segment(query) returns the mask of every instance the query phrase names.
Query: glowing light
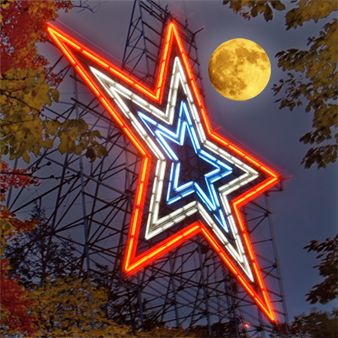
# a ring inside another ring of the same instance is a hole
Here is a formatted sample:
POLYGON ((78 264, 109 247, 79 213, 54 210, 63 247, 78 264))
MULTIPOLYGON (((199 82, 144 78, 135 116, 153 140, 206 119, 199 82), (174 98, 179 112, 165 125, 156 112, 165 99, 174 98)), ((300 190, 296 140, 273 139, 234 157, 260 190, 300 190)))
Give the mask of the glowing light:
POLYGON ((243 326, 245 329, 249 329, 250 328, 250 324, 246 322, 243 324, 243 326))
MULTIPOLYGON (((153 186, 153 190, 146 232, 146 239, 150 239, 176 224, 182 213, 187 217, 196 212, 200 212, 204 219, 215 232, 219 238, 242 267, 251 281, 254 280, 244 252, 242 244, 233 218, 228 211, 228 220, 235 240, 236 248, 230 244, 228 239, 219 229, 212 218, 208 217, 206 212, 196 203, 189 204, 181 208, 165 217, 158 218, 159 210, 159 203, 162 197, 162 191, 165 168, 165 163, 158 163, 153 186), (158 177, 161 176, 161 184, 158 177)), ((187 85, 182 67, 178 58, 175 58, 173 75, 171 79, 171 87, 173 92, 169 92, 168 98, 171 98, 167 105, 166 113, 161 112, 155 107, 149 104, 145 104, 144 100, 111 79, 96 69, 91 67, 92 72, 115 100, 125 115, 131 120, 133 125, 138 129, 139 133, 143 138, 146 133, 134 115, 120 99, 119 94, 130 100, 159 119, 170 124, 174 117, 169 114, 175 113, 172 109, 176 104, 176 93, 180 85, 183 86, 184 91, 188 98, 192 98, 191 94, 187 85)), ((258 176, 257 172, 221 149, 206 139, 205 133, 202 125, 199 119, 194 103, 190 100, 189 105, 193 112, 193 119, 202 144, 206 146, 209 150, 218 154, 226 161, 233 164, 241 169, 245 173, 232 181, 220 189, 224 196, 253 180, 258 176)), ((156 154, 159 159, 165 158, 159 154, 159 149, 147 138, 145 140, 156 154)), ((221 203, 226 205, 226 211, 231 208, 226 200, 221 203)), ((223 212, 219 218, 224 218, 223 212)))
POLYGON ((167 204, 170 205, 195 192, 206 206, 209 210, 213 212, 216 219, 227 232, 228 229, 218 196, 219 195, 214 186, 214 183, 231 173, 233 169, 209 153, 202 149, 199 141, 193 126, 192 120, 189 114, 185 103, 181 102, 176 133, 170 130, 162 125, 160 125, 153 120, 142 113, 138 114, 151 133, 154 135, 169 158, 172 162, 166 199, 167 204), (166 140, 169 140, 183 147, 187 133, 190 137, 195 153, 202 159, 212 165, 215 169, 204 176, 204 179, 207 185, 208 191, 206 194, 197 182, 192 181, 179 185, 179 177, 181 169, 181 164, 177 156, 166 140))
POLYGON ((49 24, 47 29, 52 39, 61 50, 88 86, 99 99, 117 124, 130 140, 143 157, 135 198, 135 203, 131 220, 123 266, 125 274, 133 274, 199 233, 203 235, 213 249, 218 253, 220 258, 269 319, 276 320, 250 241, 240 209, 243 205, 271 187, 278 181, 279 177, 275 172, 228 140, 212 131, 206 110, 188 61, 187 54, 174 22, 170 22, 167 26, 159 63, 158 74, 154 88, 150 88, 89 49, 60 30, 49 24), (183 199, 186 193, 191 194, 191 185, 178 185, 179 165, 175 169, 173 165, 178 157, 170 147, 169 142, 183 144, 186 133, 190 137, 197 155, 215 167, 208 177, 210 186, 208 193, 200 192, 202 203, 197 200, 184 204, 176 210, 162 217, 159 216, 159 203, 169 197, 163 190, 171 185, 171 189, 183 199), (201 216, 201 220, 185 226, 174 234, 169 236, 151 248, 141 253, 137 253, 140 237, 143 216, 148 214, 144 240, 155 237, 176 224, 180 224, 196 212, 201 216), (174 126, 179 88, 183 90, 185 103, 180 111, 186 115, 174 126), (213 185, 213 180, 220 180, 235 169, 239 172, 237 176, 216 189, 213 185), (145 210, 145 198, 149 190, 151 193, 149 209, 145 210), (223 220, 215 222, 215 210, 221 210, 223 220), (218 225, 222 222, 228 226, 228 233, 218 225), (169 83, 169 94, 164 98, 165 86, 169 83), (171 168, 169 178, 165 177, 167 168, 171 168), (163 112, 159 107, 163 106, 163 99, 166 107, 163 112), (151 172, 155 174, 153 180, 149 178, 151 172), (229 241, 227 234, 231 234, 233 241, 229 241), (253 188, 246 189, 250 182, 253 188), (76 57, 82 53, 81 61, 76 57), (258 183, 253 182, 260 176, 258 183), (177 50, 177 57, 172 55, 177 50), (138 112, 142 111, 143 119, 138 112), (169 79, 169 69, 172 73, 169 79), (176 133, 171 131, 176 127, 176 133), (240 189, 244 191, 238 195, 240 189))

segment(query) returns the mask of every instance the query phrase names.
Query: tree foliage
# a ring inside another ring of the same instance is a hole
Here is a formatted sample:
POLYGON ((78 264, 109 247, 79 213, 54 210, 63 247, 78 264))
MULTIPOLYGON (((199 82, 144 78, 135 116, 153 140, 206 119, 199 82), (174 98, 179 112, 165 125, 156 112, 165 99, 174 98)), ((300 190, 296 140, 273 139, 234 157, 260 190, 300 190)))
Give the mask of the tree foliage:
POLYGON ((320 0, 322 1, 314 0, 293 0, 292 2, 296 4, 296 6, 287 12, 285 16, 287 29, 294 28, 301 26, 306 22, 311 21, 318 22, 319 20, 327 17, 338 9, 338 5, 336 1, 328 0, 320 0))
POLYGON ((291 49, 277 53, 279 67, 288 72, 286 78, 281 80, 273 87, 275 95, 281 94, 277 100, 280 104, 280 108, 286 107, 291 110, 298 106, 305 104, 305 111, 313 113, 312 130, 301 137, 299 141, 313 146, 307 152, 303 160, 306 167, 309 167, 315 164, 319 167, 326 167, 328 164, 336 161, 338 145, 337 122, 338 115, 336 102, 338 90, 337 84, 338 76, 336 69, 338 51, 337 46, 337 20, 334 20, 326 24, 318 37, 308 39, 308 50, 291 49))
MULTIPOLYGON (((300 138, 301 142, 310 146, 302 162, 307 168, 312 166, 325 167, 329 164, 335 162, 337 158, 338 142, 337 125, 338 121, 337 108, 338 79, 336 66, 338 53, 337 46, 337 19, 333 17, 325 24, 317 37, 309 37, 306 50, 293 48, 277 53, 278 65, 285 73, 285 77, 273 86, 273 90, 280 108, 286 108, 290 110, 305 105, 305 111, 312 114, 312 129, 300 138)), ((338 2, 333 0, 294 0, 288 4, 294 6, 285 13, 285 24, 287 29, 298 28, 308 21, 318 22, 332 15, 338 8, 338 2)), ((275 12, 285 10, 288 2, 277 0, 224 0, 223 3, 245 18, 249 19, 258 15, 263 15, 266 21, 272 20, 275 12)))
POLYGON ((313 287, 307 295, 307 300, 312 304, 318 303, 325 304, 333 300, 337 299, 338 295, 338 234, 333 238, 329 238, 322 242, 317 241, 313 240, 304 248, 309 252, 313 252, 317 253, 316 259, 320 260, 319 264, 315 266, 319 270, 319 274, 324 279, 319 283, 313 287))
POLYGON ((29 171, 22 169, 11 169, 6 162, 0 161, 0 307, 0 333, 4 335, 21 333, 22 334, 32 335, 35 331, 34 316, 30 312, 33 301, 28 291, 19 283, 19 279, 15 276, 11 276, 11 269, 8 260, 4 258, 4 253, 9 241, 19 234, 32 230, 37 224, 36 219, 24 220, 20 220, 3 205, 1 203, 4 199, 7 192, 10 187, 16 188, 27 187, 38 184, 38 180, 32 179, 29 171))
POLYGON ((2 84, 0 90, 0 154, 9 155, 10 159, 22 158, 28 163, 30 159, 30 154, 39 155, 43 149, 49 149, 57 143, 60 153, 72 153, 79 154, 83 153, 92 160, 106 154, 105 148, 99 143, 100 135, 99 131, 92 131, 87 123, 80 119, 61 121, 48 119, 42 111, 45 106, 50 106, 59 100, 59 94, 57 87, 62 79, 54 73, 46 58, 39 54, 36 44, 48 41, 45 29, 46 22, 56 19, 59 10, 68 10, 72 8, 71 0, 30 1, 26 0, 0 0, 2 14, 0 23, 2 27, 0 35, 1 71, 0 79, 2 84))
MULTIPOLYGON (((309 252, 314 252, 318 255, 315 257, 319 260, 319 264, 314 267, 319 269, 319 273, 323 280, 312 288, 307 295, 307 300, 312 304, 320 303, 325 304, 337 299, 338 293, 338 234, 334 238, 325 240, 321 242, 313 240, 304 248, 309 252)), ((291 333, 295 335, 295 337, 314 338, 334 338, 338 336, 338 309, 334 309, 329 312, 318 311, 314 310, 310 313, 296 316, 291 326, 291 333)))
POLYGON ((223 5, 228 5, 230 9, 232 9, 234 13, 240 14, 243 18, 248 19, 255 17, 259 15, 263 15, 266 21, 269 21, 273 19, 273 15, 274 11, 280 11, 285 9, 285 6, 281 0, 223 0, 223 5))
POLYGON ((39 183, 37 179, 33 178, 28 170, 24 169, 13 169, 5 162, 0 160, 0 256, 3 256, 5 248, 9 240, 18 234, 32 230, 37 225, 37 221, 35 219, 25 220, 21 220, 16 217, 16 215, 9 211, 2 203, 9 188, 20 188, 22 187, 27 188, 32 185, 36 185, 39 183))
MULTIPOLYGON (((0 95, 0 157, 8 155, 9 159, 22 158, 28 163, 31 154, 39 155, 42 149, 50 149, 56 142, 61 153, 67 152, 79 154, 83 152, 93 160, 97 156, 102 156, 106 150, 97 142, 100 137, 98 132, 90 130, 89 126, 82 120, 52 121, 43 115, 43 107, 49 106, 58 101, 59 95, 57 87, 61 80, 53 72, 46 58, 40 55, 37 48, 37 44, 46 41, 45 25, 47 21, 55 19, 61 9, 68 10, 73 6, 70 0, 29 1, 25 0, 0 0, 0 22, 1 26, 0 39, 0 78, 1 82, 0 95)), ((14 241, 16 237, 34 229, 39 222, 35 219, 21 220, 2 204, 10 188, 26 188, 39 183, 31 171, 24 169, 13 169, 4 161, 0 159, 0 247, 1 263, 0 290, 1 318, 0 333, 4 335, 33 335, 37 329, 36 318, 32 309, 34 305, 34 301, 28 289, 24 288, 19 279, 13 272, 8 260, 4 258, 4 252, 8 243, 14 241)))
POLYGON ((32 293, 32 295, 36 301, 34 305, 33 312, 35 314, 37 323, 39 336, 51 336, 58 337, 62 336, 73 337, 81 337, 85 336, 96 337, 108 336, 121 337, 132 336, 128 327, 116 324, 107 318, 105 311, 105 307, 107 299, 107 290, 101 287, 97 287, 88 279, 83 279, 72 276, 71 277, 47 281, 40 287, 36 288, 32 293))
POLYGON ((33 217, 39 221, 38 225, 31 231, 22 233, 15 236, 8 244, 6 250, 6 256, 9 259, 11 267, 11 274, 20 278, 21 284, 28 288, 33 288, 37 285, 43 285, 48 280, 66 278, 70 276, 76 276, 80 274, 79 263, 74 254, 74 250, 69 243, 57 242, 52 239, 53 233, 53 228, 46 222, 44 218, 34 212, 33 217))
POLYGON ((328 314, 328 312, 314 311, 306 315, 296 316, 292 324, 291 328, 291 332, 294 338, 308 338, 336 338, 338 335, 338 310, 334 310, 328 314))
POLYGON ((17 279, 9 277, 9 266, 8 261, 4 259, 0 259, 0 295, 1 293, 0 302, 0 334, 4 335, 14 335, 19 333, 23 334, 32 335, 36 329, 34 322, 34 316, 29 313, 32 306, 33 301, 26 289, 20 285, 17 279))

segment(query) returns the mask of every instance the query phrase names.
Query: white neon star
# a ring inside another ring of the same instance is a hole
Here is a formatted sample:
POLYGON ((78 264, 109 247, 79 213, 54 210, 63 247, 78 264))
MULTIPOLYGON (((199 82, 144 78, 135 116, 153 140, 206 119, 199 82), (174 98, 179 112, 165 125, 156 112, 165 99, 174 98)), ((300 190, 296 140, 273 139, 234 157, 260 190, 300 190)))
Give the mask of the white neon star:
POLYGON ((231 209, 228 199, 228 195, 257 178, 258 172, 216 145, 207 138, 198 113, 179 58, 175 56, 168 98, 165 111, 160 110, 95 68, 90 66, 91 71, 106 91, 113 99, 127 119, 131 122, 138 134, 146 143, 157 159, 149 210, 145 234, 145 239, 153 238, 179 222, 196 213, 200 215, 228 251, 241 267, 251 281, 255 281, 246 256, 231 209), (163 192, 167 162, 167 158, 162 152, 157 143, 142 122, 136 110, 132 112, 124 100, 131 101, 154 117, 162 121, 168 126, 172 126, 176 111, 178 87, 183 89, 199 139, 204 148, 240 170, 242 174, 218 188, 221 202, 235 245, 231 244, 226 235, 210 215, 209 211, 198 201, 192 201, 163 217, 159 217, 159 211, 160 201, 166 198, 163 192))

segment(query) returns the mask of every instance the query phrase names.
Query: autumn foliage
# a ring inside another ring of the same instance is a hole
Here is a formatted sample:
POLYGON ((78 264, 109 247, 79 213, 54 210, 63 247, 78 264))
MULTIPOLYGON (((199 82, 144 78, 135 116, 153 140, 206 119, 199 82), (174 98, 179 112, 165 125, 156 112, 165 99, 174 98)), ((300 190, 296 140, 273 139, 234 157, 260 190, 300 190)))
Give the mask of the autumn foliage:
POLYGON ((29 294, 29 292, 22 287, 16 279, 9 277, 9 265, 7 260, 1 258, 0 263, 0 306, 1 304, 0 313, 0 334, 16 334, 21 333, 31 335, 36 331, 35 321, 33 315, 30 314, 30 310, 33 304, 33 301, 29 294))
POLYGON ((49 64, 45 58, 38 54, 36 42, 45 42, 47 37, 44 28, 46 22, 55 19, 58 15, 58 10, 62 9, 69 10, 72 6, 70 0, 54 1, 32 1, 28 0, 14 1, 2 1, 3 15, 1 19, 1 40, 3 44, 1 51, 1 72, 2 74, 14 68, 21 69, 29 68, 35 70, 42 66, 49 64))
POLYGON ((1 203, 4 201, 7 191, 11 188, 24 188, 33 185, 38 185, 39 181, 33 177, 31 172, 26 169, 13 169, 5 162, 0 160, 0 256, 4 255, 4 249, 8 240, 19 233, 32 230, 36 225, 36 220, 20 220, 1 203))
POLYGON ((45 282, 43 286, 37 288, 32 292, 32 296, 36 299, 33 309, 37 319, 38 327, 37 335, 58 337, 62 336, 83 337, 117 336, 120 337, 132 336, 128 327, 122 325, 118 325, 107 318, 105 311, 105 307, 108 297, 108 292, 105 288, 96 286, 90 279, 73 276, 69 277, 45 282))
POLYGON ((4 199, 9 188, 23 188, 32 185, 36 185, 39 183, 37 179, 33 178, 31 173, 25 169, 12 169, 5 161, 0 161, 0 303, 1 307, 0 312, 0 333, 5 334, 15 334, 20 333, 32 335, 36 328, 34 322, 34 316, 30 314, 33 301, 29 293, 24 287, 20 285, 18 278, 10 276, 10 267, 7 259, 3 258, 5 249, 7 242, 18 234, 34 229, 37 224, 36 220, 20 220, 3 205, 1 203, 4 199))
POLYGON ((38 184, 38 180, 32 176, 32 174, 29 170, 25 169, 11 169, 6 162, 0 160, 0 201, 4 201, 4 195, 10 187, 17 188, 33 184, 35 185, 38 184))
POLYGON ((106 154, 105 148, 98 142, 101 134, 97 131, 93 131, 87 123, 78 118, 63 120, 51 120, 43 112, 44 106, 50 106, 59 100, 58 86, 63 78, 54 69, 47 59, 39 53, 39 44, 47 42, 47 36, 45 31, 46 23, 57 18, 59 10, 69 10, 73 7, 70 0, 31 1, 27 0, 0 0, 1 11, 2 15, 0 23, 2 27, 0 35, 1 80, 0 97, 0 154, 9 155, 10 159, 22 158, 28 163, 32 154, 36 156, 40 155, 42 150, 52 148, 55 144, 61 153, 68 153, 85 154, 91 161, 106 154))

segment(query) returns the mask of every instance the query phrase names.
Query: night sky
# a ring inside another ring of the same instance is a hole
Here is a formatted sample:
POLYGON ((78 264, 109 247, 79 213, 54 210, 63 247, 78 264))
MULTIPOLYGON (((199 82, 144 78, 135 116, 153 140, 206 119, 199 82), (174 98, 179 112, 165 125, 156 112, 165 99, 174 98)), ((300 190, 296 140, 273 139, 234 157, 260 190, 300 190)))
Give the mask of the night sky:
MULTIPOLYGON (((300 163, 307 147, 298 142, 299 138, 311 128, 311 114, 305 112, 303 107, 299 107, 292 112, 285 110, 279 110, 271 88, 284 74, 277 66, 275 55, 280 50, 291 48, 304 48, 308 37, 317 35, 324 24, 307 23, 300 28, 286 31, 284 21, 284 12, 276 15, 272 21, 267 23, 260 17, 247 21, 238 15, 233 14, 229 8, 222 5, 222 1, 169 1, 169 10, 181 19, 187 17, 191 31, 204 27, 203 31, 197 34, 197 42, 207 106, 212 124, 221 133, 252 153, 286 177, 284 192, 271 195, 270 206, 273 213, 273 223, 290 317, 310 309, 310 305, 305 302, 305 293, 320 280, 318 273, 312 268, 316 262, 314 256, 302 249, 312 239, 322 240, 335 233, 337 221, 336 203, 337 199, 337 182, 336 167, 332 165, 325 169, 304 169, 300 163), (272 64, 272 76, 266 89, 257 97, 248 101, 236 102, 225 99, 214 90, 208 79, 208 61, 211 54, 218 45, 227 40, 241 37, 255 41, 265 49, 269 56, 272 64)), ((117 64, 121 62, 132 6, 132 1, 91 1, 95 12, 73 10, 69 13, 62 14, 57 21, 90 46, 117 64)))

